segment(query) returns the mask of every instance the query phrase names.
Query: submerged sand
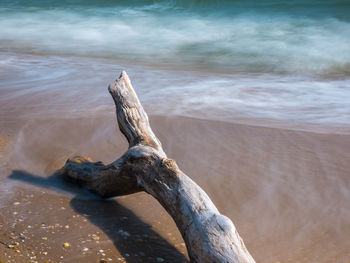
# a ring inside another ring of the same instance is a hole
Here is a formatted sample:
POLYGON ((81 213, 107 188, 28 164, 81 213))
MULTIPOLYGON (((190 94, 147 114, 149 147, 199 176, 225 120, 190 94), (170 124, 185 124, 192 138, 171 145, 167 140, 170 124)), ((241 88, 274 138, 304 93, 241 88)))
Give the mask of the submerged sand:
MULTIPOLYGON (((195 118, 150 116, 153 129, 162 142, 167 155, 176 160, 180 168, 199 184, 209 195, 222 213, 231 218, 251 253, 257 262, 331 262, 348 263, 350 259, 350 182, 349 178, 350 164, 350 134, 321 130, 305 131, 194 119, 195 118)), ((65 183, 59 178, 50 176, 70 156, 77 154, 90 156, 95 160, 112 161, 125 151, 128 144, 116 128, 114 116, 103 118, 8 120, 1 120, 0 139, 1 188, 0 217, 0 259, 4 262, 98 262, 102 259, 114 262, 186 262, 187 256, 183 241, 172 220, 161 206, 149 195, 141 193, 106 201, 98 199, 65 183)))

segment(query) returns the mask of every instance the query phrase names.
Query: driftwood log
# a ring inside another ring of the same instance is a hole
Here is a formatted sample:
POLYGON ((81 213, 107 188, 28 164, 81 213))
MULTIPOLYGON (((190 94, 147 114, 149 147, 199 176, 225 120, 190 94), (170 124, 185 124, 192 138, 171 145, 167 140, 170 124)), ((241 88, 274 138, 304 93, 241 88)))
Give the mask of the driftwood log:
POLYGON ((130 194, 140 191, 144 191, 156 198, 172 217, 181 233, 186 245, 191 262, 220 262, 250 263, 255 262, 249 253, 231 220, 227 217, 221 214, 207 195, 200 187, 180 170, 174 160, 168 158, 164 152, 161 144, 151 129, 147 116, 131 84, 127 74, 123 71, 118 79, 107 87, 115 103, 118 123, 120 130, 125 136, 129 143, 129 148, 122 156, 111 164, 105 165, 101 162, 92 162, 90 158, 78 157, 69 159, 59 173, 83 185, 95 193, 105 198, 130 194))

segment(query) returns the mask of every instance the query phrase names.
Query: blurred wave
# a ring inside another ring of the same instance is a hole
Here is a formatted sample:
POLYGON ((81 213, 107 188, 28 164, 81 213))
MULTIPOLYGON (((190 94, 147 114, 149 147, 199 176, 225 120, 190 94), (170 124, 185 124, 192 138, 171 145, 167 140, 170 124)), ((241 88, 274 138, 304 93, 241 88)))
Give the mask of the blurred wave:
POLYGON ((49 1, 38 0, 34 1, 0 1, 0 52, 8 51, 66 56, 104 57, 127 60, 137 63, 154 64, 185 68, 205 68, 214 70, 234 72, 267 72, 309 74, 331 74, 350 75, 350 21, 349 17, 350 5, 348 1, 213 1, 170 1, 146 1, 79 0, 49 1))
MULTIPOLYGON (((245 73, 239 74, 216 74, 199 71, 191 71, 173 70, 142 66, 128 65, 127 69, 138 94, 148 113, 163 116, 184 116, 233 122, 244 119, 257 123, 257 119, 281 121, 289 125, 308 124, 319 124, 329 126, 349 128, 350 120, 349 100, 350 96, 350 78, 334 79, 326 79, 314 77, 268 74, 245 73)), ((66 119, 73 118, 103 117, 114 115, 114 107, 106 88, 108 84, 119 75, 124 66, 113 61, 105 59, 48 57, 25 55, 7 55, 8 61, 0 67, 0 119, 20 118, 25 119, 62 118, 66 119)))

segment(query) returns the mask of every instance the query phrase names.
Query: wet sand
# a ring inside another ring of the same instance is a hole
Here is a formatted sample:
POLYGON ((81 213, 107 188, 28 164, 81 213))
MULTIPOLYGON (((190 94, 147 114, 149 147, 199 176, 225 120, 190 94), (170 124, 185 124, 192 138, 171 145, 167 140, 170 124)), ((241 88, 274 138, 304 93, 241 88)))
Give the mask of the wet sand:
MULTIPOLYGON (((160 139, 168 156, 175 159, 180 167, 206 191, 222 213, 230 217, 233 221, 251 253, 257 262, 331 262, 348 263, 350 259, 350 182, 349 178, 350 164, 350 133, 327 130, 310 132, 197 119, 181 117, 150 116, 153 129, 160 139)), ((78 154, 90 156, 95 160, 111 162, 124 152, 127 146, 126 141, 117 130, 114 114, 109 117, 66 119, 17 119, 12 117, 1 119, 0 132, 1 175, 0 230, 0 259, 5 262, 98 262, 102 259, 123 262, 186 262, 186 248, 172 220, 155 200, 144 192, 107 201, 99 199, 51 175, 70 156, 78 154)))

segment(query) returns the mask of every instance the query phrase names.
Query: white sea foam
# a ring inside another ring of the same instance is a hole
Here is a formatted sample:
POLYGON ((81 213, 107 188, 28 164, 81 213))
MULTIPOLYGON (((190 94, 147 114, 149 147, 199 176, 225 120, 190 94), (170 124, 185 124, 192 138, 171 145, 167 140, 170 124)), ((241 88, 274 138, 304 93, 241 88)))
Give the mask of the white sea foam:
POLYGON ((105 88, 115 72, 125 69, 130 71, 138 93, 151 113, 164 114, 173 114, 211 118, 253 117, 312 123, 334 123, 349 126, 350 72, 350 21, 342 14, 347 5, 341 2, 336 11, 328 12, 325 5, 319 2, 313 9, 301 0, 287 6, 293 11, 284 11, 286 6, 282 3, 267 2, 254 9, 238 3, 233 7, 226 0, 220 5, 214 1, 189 1, 197 8, 184 8, 188 5, 184 1, 134 2, 113 2, 76 1, 70 5, 37 0, 30 4, 17 1, 0 10, 0 59, 1 93, 0 100, 4 109, 0 114, 18 111, 22 114, 39 116, 60 113, 65 116, 84 114, 99 114, 113 109, 108 95, 105 88), (14 101, 28 96, 31 101, 27 104, 17 105, 14 101), (73 99, 77 96, 85 98, 80 101, 73 99), (201 6, 214 8, 196 9, 201 6), (32 107, 25 111, 20 107, 32 107), (227 10, 221 7, 227 4, 227 10), (35 53, 41 56, 27 55, 35 53))
MULTIPOLYGON (((180 115, 229 121, 239 118, 258 118, 300 123, 332 124, 349 127, 350 123, 350 109, 349 105, 350 91, 350 78, 334 79, 327 79, 316 77, 283 75, 267 73, 263 74, 244 73, 230 74, 217 74, 199 71, 185 71, 164 69, 146 68, 142 66, 126 65, 138 94, 147 111, 152 114, 167 115, 180 115)), ((112 60, 102 60, 87 58, 64 59, 57 57, 24 56, 18 57, 12 56, 13 64, 2 73, 7 76, 11 76, 0 81, 0 90, 1 116, 5 117, 17 113, 24 118, 44 118, 51 117, 69 118, 105 115, 114 112, 114 107, 106 88, 109 82, 113 80, 125 66, 118 65, 112 60)))
POLYGON ((21 52, 36 52, 57 55, 70 55, 108 57, 128 59, 145 63, 154 63, 185 67, 205 67, 217 70, 255 72, 285 72, 302 74, 315 73, 340 73, 348 75, 350 71, 350 22, 330 16, 321 18, 276 14, 272 15, 245 11, 231 15, 205 14, 182 12, 155 13, 144 9, 115 7, 107 9, 49 9, 30 11, 2 12, 0 23, 0 49, 21 52))

